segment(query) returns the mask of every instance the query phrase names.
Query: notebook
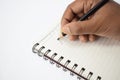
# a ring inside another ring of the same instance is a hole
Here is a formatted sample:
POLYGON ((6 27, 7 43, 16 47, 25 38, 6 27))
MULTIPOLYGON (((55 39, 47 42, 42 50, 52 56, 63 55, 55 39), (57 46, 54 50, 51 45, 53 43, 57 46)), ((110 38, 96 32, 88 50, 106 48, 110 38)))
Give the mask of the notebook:
POLYGON ((120 41, 104 38, 100 38, 96 41, 95 42, 91 42, 83 43, 78 40, 79 41, 70 41, 67 37, 67 36, 61 39, 62 40, 57 40, 58 36, 59 38, 60 31, 60 27, 58 24, 54 29, 47 34, 43 39, 38 42, 33 46, 32 51, 45 60, 50 62, 51 64, 56 65, 57 68, 61 68, 62 70, 66 72, 70 72, 71 77, 72 76, 76 76, 78 80, 120 80, 120 45, 120 41))

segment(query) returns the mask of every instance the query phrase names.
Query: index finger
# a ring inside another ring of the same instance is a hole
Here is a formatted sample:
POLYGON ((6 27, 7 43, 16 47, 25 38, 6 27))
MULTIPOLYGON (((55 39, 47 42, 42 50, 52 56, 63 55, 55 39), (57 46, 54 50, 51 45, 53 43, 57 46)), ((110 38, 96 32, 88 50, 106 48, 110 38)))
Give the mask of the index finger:
POLYGON ((62 18, 61 25, 62 27, 67 24, 71 22, 77 15, 78 14, 81 12, 82 12, 83 8, 82 10, 83 6, 83 2, 82 1, 80 2, 81 1, 77 2, 79 1, 75 1, 69 5, 65 11, 62 18))

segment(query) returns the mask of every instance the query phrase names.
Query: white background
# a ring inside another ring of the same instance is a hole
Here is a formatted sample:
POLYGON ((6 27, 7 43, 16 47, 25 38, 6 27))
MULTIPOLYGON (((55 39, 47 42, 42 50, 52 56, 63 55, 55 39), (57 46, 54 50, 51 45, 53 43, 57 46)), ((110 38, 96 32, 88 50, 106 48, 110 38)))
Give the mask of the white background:
MULTIPOLYGON (((40 40, 45 34, 46 33, 53 28, 56 24, 60 22, 61 17, 66 7, 69 3, 73 1, 74 0, 0 0, 0 80, 76 80, 76 77, 70 77, 68 74, 70 73, 64 73, 61 69, 57 69, 54 64, 54 66, 53 66, 47 62, 46 62, 41 58, 40 58, 36 55, 32 53, 31 49, 32 49, 33 44, 40 40)), ((119 0, 115 0, 119 2, 120 2, 119 0)))

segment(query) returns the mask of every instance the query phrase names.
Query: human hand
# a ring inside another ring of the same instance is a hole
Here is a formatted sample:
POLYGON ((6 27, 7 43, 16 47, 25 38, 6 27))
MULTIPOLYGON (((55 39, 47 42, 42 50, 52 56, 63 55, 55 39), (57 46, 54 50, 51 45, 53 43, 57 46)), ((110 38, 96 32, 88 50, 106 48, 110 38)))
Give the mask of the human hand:
POLYGON ((99 0, 76 0, 68 6, 62 18, 61 24, 62 28, 62 32, 66 33, 69 36, 70 40, 74 40, 79 39, 83 42, 85 42, 89 40, 89 41, 93 41, 98 37, 96 36, 101 36, 109 38, 111 38, 115 39, 120 40, 120 5, 115 2, 111 0, 102 7, 95 13, 86 20, 84 21, 78 21, 80 17, 86 13, 94 6, 101 1, 99 0))

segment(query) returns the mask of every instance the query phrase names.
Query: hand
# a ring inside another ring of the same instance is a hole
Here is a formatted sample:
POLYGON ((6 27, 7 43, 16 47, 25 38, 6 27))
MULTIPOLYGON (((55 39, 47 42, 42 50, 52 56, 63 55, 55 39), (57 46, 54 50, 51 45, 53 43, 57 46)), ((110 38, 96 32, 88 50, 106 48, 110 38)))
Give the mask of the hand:
POLYGON ((95 13, 86 20, 84 21, 78 21, 78 19, 94 6, 98 3, 99 3, 100 0, 76 0, 68 6, 62 18, 61 24, 62 28, 62 31, 68 35, 70 39, 71 40, 75 40, 79 38, 82 42, 85 42, 89 40, 89 41, 93 41, 96 40, 97 36, 101 36, 114 39, 120 40, 120 5, 115 2, 111 0, 102 7, 95 13))

